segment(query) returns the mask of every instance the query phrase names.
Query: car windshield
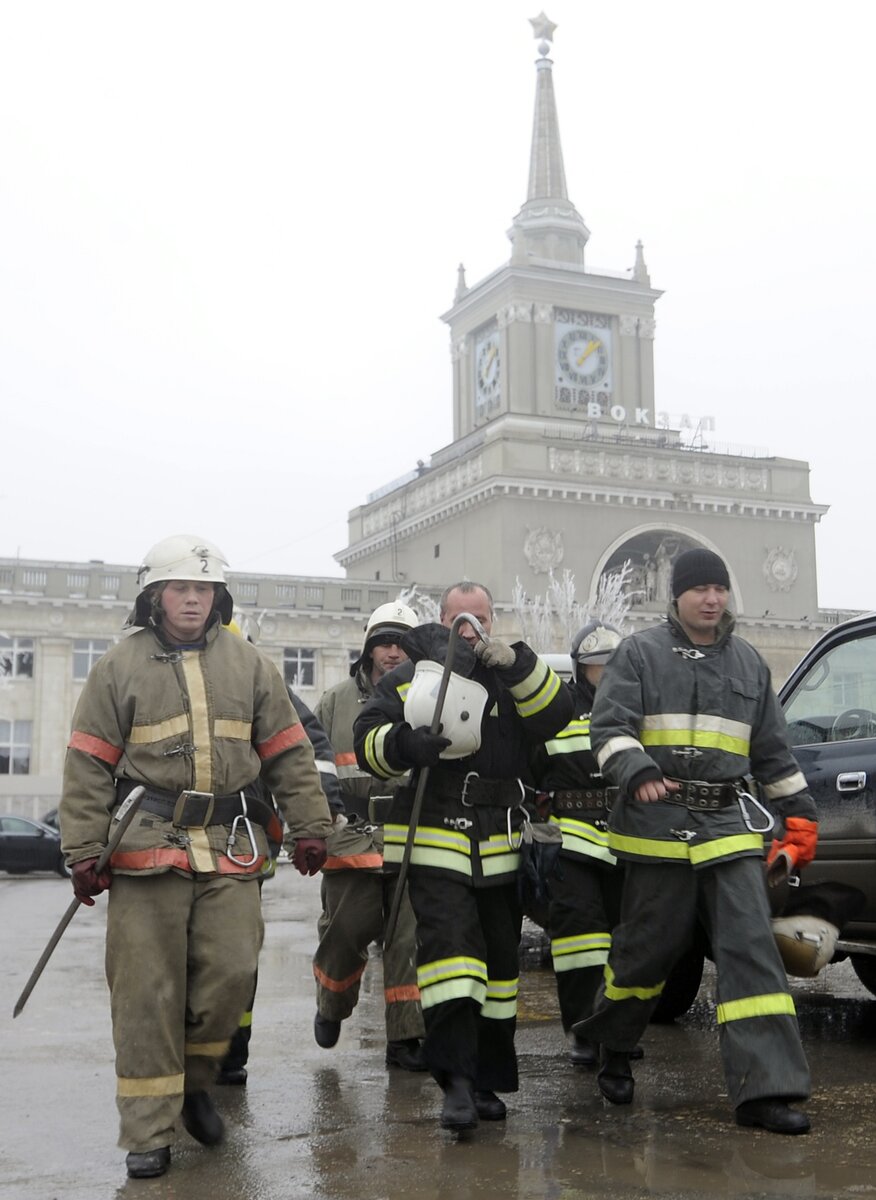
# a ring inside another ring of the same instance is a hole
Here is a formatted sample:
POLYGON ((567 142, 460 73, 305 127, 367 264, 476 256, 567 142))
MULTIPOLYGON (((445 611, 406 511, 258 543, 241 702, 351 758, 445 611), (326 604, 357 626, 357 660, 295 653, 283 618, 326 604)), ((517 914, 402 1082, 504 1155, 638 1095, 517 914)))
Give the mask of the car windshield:
POLYGON ((792 743, 799 745, 876 737, 876 635, 846 641, 836 646, 820 657, 798 683, 784 706, 792 743))

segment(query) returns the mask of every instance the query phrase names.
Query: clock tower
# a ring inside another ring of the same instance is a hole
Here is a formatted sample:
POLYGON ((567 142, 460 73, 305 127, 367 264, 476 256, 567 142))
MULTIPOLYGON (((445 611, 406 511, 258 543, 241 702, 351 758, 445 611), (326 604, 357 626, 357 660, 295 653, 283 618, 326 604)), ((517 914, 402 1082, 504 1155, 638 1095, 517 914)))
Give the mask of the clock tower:
POLYGON ((552 573, 572 572, 579 601, 594 600, 602 576, 627 569, 634 613, 644 621, 659 619, 666 608, 671 561, 684 549, 701 545, 720 553, 730 568, 735 612, 804 623, 816 612, 814 527, 827 508, 813 504, 809 495, 808 464, 749 449, 717 447, 686 433, 685 422, 655 411, 655 304, 663 293, 652 287, 641 242, 636 243, 633 267, 620 272, 592 268, 588 261, 590 232, 567 192, 550 53, 555 27, 543 14, 531 22, 539 46, 527 196, 509 229, 510 259, 471 287, 459 267, 453 305, 443 316, 451 334, 453 441, 412 474, 382 488, 349 515, 349 546, 335 557, 351 576, 435 586, 466 577, 487 582, 500 604, 518 593, 543 594, 552 573))

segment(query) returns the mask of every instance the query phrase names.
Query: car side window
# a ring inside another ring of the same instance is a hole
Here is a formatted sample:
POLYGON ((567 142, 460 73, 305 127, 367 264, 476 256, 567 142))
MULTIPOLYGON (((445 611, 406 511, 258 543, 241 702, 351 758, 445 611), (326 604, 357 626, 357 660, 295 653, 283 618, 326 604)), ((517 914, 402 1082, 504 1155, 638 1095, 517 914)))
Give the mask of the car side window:
POLYGON ((876 636, 866 636, 839 644, 818 659, 798 683, 783 706, 793 746, 876 737, 876 636))

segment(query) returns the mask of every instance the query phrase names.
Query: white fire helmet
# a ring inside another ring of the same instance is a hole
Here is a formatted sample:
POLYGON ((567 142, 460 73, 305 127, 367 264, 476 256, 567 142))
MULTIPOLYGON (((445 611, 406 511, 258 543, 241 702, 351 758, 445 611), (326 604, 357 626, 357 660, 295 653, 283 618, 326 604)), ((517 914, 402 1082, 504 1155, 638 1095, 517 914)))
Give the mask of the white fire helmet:
POLYGON ((606 665, 622 641, 622 635, 616 628, 606 623, 593 621, 587 624, 578 632, 573 641, 570 651, 574 670, 579 664, 606 665))
POLYGON ((382 634, 398 632, 399 636, 421 624, 414 610, 399 601, 395 601, 378 606, 371 615, 366 626, 363 653, 367 653, 368 644, 371 639, 382 634))
MULTIPOLYGON (((214 544, 196 535, 178 534, 162 540, 150 549, 138 571, 138 585, 139 589, 131 624, 144 625, 148 623, 152 601, 146 593, 153 584, 174 580, 209 582, 225 585, 225 568, 227 561, 221 550, 214 544)), ((231 620, 233 607, 230 595, 223 588, 217 606, 225 624, 231 620)))
POLYGON ((794 976, 806 978, 815 977, 821 969, 831 961, 841 931, 836 926, 820 917, 803 914, 773 918, 772 931, 787 973, 794 976))
MULTIPOLYGON (((443 750, 440 757, 448 760, 466 757, 476 752, 481 746, 481 724, 488 697, 486 689, 477 682, 451 671, 441 715, 440 733, 451 740, 451 745, 443 750)), ((404 718, 414 728, 431 727, 436 704, 444 667, 430 660, 422 660, 416 664, 413 678, 404 701, 404 718)))

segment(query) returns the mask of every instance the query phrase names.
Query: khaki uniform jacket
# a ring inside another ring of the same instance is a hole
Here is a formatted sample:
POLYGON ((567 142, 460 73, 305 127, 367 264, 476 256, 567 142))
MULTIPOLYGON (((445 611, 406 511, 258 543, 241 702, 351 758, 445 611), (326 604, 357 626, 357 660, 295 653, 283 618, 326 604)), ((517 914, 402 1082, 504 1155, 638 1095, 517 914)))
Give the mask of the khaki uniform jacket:
MULTIPOLYGON (((783 713, 772 687, 769 669, 757 650, 732 633, 736 622, 729 612, 722 617, 714 645, 694 646, 685 634, 673 604, 666 623, 626 637, 608 664, 597 692, 590 723, 590 739, 600 769, 621 791, 610 820, 610 849, 620 857, 636 860, 686 861, 702 867, 718 860, 762 854, 763 837, 748 828, 738 805, 708 811, 692 810, 668 802, 642 803, 631 797, 641 782, 664 777, 720 783, 740 782, 750 774, 759 782, 763 796, 781 817, 796 816, 817 820, 815 806, 789 744, 783 713)), ((765 818, 749 803, 752 824, 762 827, 765 818)))
POLYGON ((314 711, 334 748, 339 786, 347 814, 357 814, 363 819, 360 823, 354 821, 339 832, 333 832, 328 843, 329 856, 323 870, 355 869, 380 870, 383 865, 383 831, 381 823, 370 820, 369 801, 372 795, 388 796, 395 788, 395 784, 380 783, 359 767, 354 749, 353 725, 363 708, 376 691, 365 668, 360 666, 353 676, 336 685, 323 694, 314 711))
MULTIPOLYGON (((116 781, 123 779, 175 793, 188 789, 220 795, 234 794, 260 778, 274 797, 287 826, 287 846, 302 837, 326 838, 332 823, 309 742, 277 668, 254 647, 216 622, 208 628, 203 648, 187 650, 167 647, 153 628, 139 629, 105 654, 92 669, 77 706, 65 764, 63 790, 59 811, 63 848, 70 864, 99 855, 108 841, 112 811, 116 803, 116 781)), ((232 862, 225 850, 244 861, 254 855, 248 838, 240 828, 236 840, 229 846, 230 825, 180 828, 153 813, 140 810, 110 862, 115 874, 156 873, 172 869, 185 873, 258 874, 268 850, 264 828, 251 821, 258 859, 246 868, 232 862)))

